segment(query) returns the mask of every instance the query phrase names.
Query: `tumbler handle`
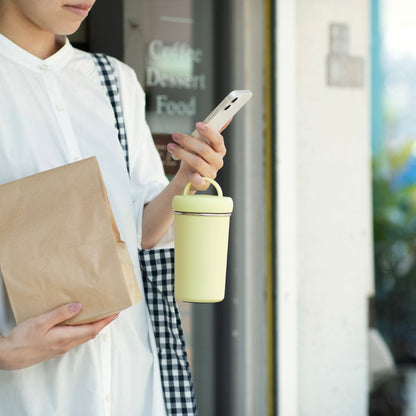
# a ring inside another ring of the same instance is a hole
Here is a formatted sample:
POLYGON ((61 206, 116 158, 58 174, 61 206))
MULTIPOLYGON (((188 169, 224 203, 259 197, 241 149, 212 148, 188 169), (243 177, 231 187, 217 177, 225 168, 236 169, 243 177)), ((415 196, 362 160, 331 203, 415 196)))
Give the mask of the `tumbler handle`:
MULTIPOLYGON (((217 192, 219 197, 223 197, 223 193, 221 188, 219 184, 214 180, 210 178, 206 177, 201 178, 208 182, 214 186, 217 192)), ((184 190, 183 195, 188 195, 190 189, 192 185, 190 181, 186 186, 184 190)))

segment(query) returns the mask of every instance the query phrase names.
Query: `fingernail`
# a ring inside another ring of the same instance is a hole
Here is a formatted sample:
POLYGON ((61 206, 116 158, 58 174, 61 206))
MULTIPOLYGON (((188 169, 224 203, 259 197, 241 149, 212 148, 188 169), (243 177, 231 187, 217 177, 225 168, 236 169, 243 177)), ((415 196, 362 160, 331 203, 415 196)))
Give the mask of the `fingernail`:
POLYGON ((74 304, 70 304, 69 307, 70 312, 73 313, 79 312, 82 308, 82 307, 81 303, 72 303, 74 304))
POLYGON ((173 143, 169 143, 167 146, 168 151, 173 152, 171 151, 175 151, 176 147, 173 143))
POLYGON ((197 122, 196 124, 196 128, 201 131, 205 131, 206 130, 206 126, 205 124, 201 122, 197 122))
POLYGON ((172 134, 172 138, 175 140, 176 140, 180 139, 181 135, 181 133, 178 133, 176 132, 172 134))

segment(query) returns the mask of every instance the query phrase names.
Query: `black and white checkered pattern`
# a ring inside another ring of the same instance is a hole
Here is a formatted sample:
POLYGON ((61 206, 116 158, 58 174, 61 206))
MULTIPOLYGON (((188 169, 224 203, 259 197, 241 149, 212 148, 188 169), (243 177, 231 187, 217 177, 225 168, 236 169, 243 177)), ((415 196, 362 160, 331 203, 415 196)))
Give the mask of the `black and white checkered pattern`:
MULTIPOLYGON (((198 416, 189 362, 187 356, 180 316, 174 296, 174 249, 153 249, 151 250, 138 250, 139 260, 142 273, 146 300, 153 327, 157 348, 163 389, 167 413, 170 416, 198 416)), ((127 168, 128 168, 128 144, 124 126, 124 121, 120 101, 118 83, 116 72, 107 56, 102 54, 93 54, 101 79, 101 83, 105 88, 110 99, 116 119, 116 125, 119 130, 119 139, 125 155, 127 168)))
POLYGON ((120 98, 119 86, 117 78, 116 70, 106 55, 97 53, 92 55, 100 76, 100 80, 110 100, 115 116, 115 126, 118 131, 119 140, 124 154, 127 170, 129 173, 129 159, 127 138, 123 114, 120 98))
POLYGON ((151 250, 139 250, 139 257, 148 307, 153 324, 156 339, 167 412, 170 415, 197 415, 197 411, 189 363, 187 358, 184 339, 179 312, 174 297, 174 249, 155 249, 151 250))

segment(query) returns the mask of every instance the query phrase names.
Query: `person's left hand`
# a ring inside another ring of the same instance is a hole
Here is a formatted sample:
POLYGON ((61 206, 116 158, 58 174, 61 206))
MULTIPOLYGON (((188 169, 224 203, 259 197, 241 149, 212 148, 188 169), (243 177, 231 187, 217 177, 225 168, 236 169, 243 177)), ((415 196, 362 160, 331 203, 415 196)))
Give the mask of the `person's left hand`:
MULTIPOLYGON (((208 182, 203 180, 202 177, 208 177, 215 180, 218 171, 223 167, 223 159, 226 153, 223 137, 220 132, 215 132, 212 128, 201 122, 197 122, 196 129, 203 138, 198 138, 180 133, 173 133, 172 137, 175 143, 169 143, 167 147, 172 156, 177 159, 182 161, 179 170, 175 176, 175 180, 180 182, 185 187, 188 182, 191 182, 193 187, 198 190, 205 190, 210 186, 208 182)), ((228 122, 221 131, 229 124, 228 122)))

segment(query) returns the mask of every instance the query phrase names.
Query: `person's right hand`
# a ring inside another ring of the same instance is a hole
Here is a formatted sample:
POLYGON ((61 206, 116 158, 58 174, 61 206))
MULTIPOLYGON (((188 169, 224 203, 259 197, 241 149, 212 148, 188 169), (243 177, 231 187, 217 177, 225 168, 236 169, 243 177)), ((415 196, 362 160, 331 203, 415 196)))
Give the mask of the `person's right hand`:
POLYGON ((94 338, 103 328, 117 318, 118 313, 95 322, 78 326, 58 325, 76 316, 81 311, 82 307, 80 303, 73 303, 62 306, 36 317, 25 320, 18 325, 4 338, 0 333, 0 369, 7 370, 14 370, 24 368, 42 361, 57 357, 62 355, 71 349, 94 338))

